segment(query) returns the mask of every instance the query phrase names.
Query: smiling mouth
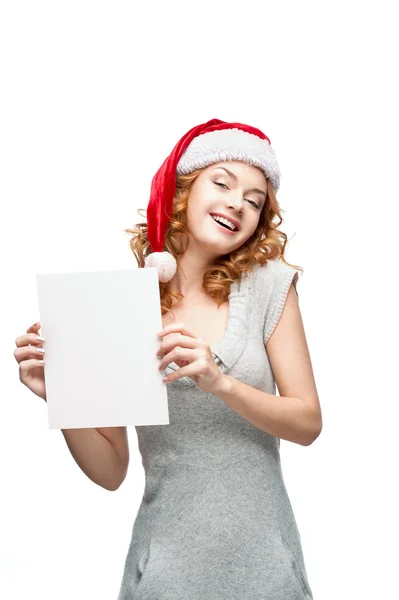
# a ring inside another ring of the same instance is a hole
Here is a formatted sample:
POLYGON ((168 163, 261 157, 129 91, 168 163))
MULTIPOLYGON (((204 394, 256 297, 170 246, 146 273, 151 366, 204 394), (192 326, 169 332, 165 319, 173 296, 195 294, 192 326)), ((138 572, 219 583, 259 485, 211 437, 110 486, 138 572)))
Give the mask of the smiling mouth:
POLYGON ((220 229, 230 234, 234 234, 238 232, 238 229, 232 230, 227 226, 219 222, 212 218, 211 214, 210 217, 216 226, 220 229))

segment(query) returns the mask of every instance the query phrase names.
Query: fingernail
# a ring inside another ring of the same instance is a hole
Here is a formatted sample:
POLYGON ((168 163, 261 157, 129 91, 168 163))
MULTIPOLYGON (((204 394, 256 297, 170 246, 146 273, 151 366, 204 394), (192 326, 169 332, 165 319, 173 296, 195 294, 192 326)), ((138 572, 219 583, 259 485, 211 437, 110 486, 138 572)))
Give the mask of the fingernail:
POLYGON ((40 336, 36 336, 36 340, 41 341, 45 341, 45 338, 44 338, 40 336))

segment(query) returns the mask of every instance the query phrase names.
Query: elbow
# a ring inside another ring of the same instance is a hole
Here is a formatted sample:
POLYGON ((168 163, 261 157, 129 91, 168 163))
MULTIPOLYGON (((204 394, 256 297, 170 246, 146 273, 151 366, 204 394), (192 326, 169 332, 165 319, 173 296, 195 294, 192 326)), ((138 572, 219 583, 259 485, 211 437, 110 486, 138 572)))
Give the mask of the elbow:
POLYGON ((313 435, 308 437, 304 443, 301 445, 308 446, 309 446, 314 443, 319 436, 321 432, 321 429, 317 434, 313 434, 313 435))
POLYGON ((309 446, 314 443, 321 433, 323 426, 321 415, 318 415, 317 418, 312 418, 312 426, 308 428, 307 436, 302 445, 309 446))
POLYGON ((122 484, 124 480, 124 477, 123 479, 111 485, 103 486, 107 491, 117 491, 120 487, 122 484))
POLYGON ((128 472, 129 462, 129 454, 122 464, 123 464, 122 470, 119 473, 117 478, 115 479, 115 483, 110 490, 111 491, 117 491, 124 481, 126 477, 128 472))
POLYGON ((124 481, 127 475, 127 465, 125 469, 123 472, 122 476, 115 479, 111 481, 108 481, 106 485, 104 484, 101 486, 108 491, 117 491, 120 487, 124 481))
POLYGON ((113 487, 109 487, 105 489, 107 489, 107 491, 109 491, 113 492, 118 490, 122 482, 120 484, 113 487))

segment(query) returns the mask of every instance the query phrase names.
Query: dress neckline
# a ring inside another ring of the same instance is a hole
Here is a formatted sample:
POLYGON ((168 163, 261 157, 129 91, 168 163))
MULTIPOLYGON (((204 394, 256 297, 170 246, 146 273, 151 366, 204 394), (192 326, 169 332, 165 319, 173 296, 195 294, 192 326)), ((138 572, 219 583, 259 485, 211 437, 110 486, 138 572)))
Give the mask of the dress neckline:
MULTIPOLYGON (((251 280, 250 273, 241 274, 240 279, 233 281, 230 288, 230 292, 228 298, 228 315, 226 328, 219 342, 210 347, 216 363, 220 368, 223 373, 227 373, 234 365, 244 351, 247 341, 250 328, 250 320, 251 314, 248 310, 248 299, 251 288, 251 280)), ((171 385, 181 385, 196 386, 196 384, 190 377, 186 376, 174 381, 171 385)), ((172 362, 167 366, 165 371, 166 375, 179 369, 175 362, 172 362)))

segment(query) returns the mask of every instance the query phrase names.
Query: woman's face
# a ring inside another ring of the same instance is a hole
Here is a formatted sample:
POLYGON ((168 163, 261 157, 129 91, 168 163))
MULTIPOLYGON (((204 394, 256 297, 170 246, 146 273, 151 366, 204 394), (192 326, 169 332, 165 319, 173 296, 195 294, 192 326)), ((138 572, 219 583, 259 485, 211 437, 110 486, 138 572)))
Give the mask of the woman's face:
POLYGON ((254 232, 258 224, 260 215, 266 199, 267 188, 265 175, 260 168, 248 165, 240 161, 218 162, 204 169, 196 179, 190 191, 188 202, 187 215, 188 227, 194 241, 213 255, 223 255, 231 252, 243 245, 254 232), (235 230, 226 229, 223 224, 215 222, 211 215, 216 213, 223 215, 237 225, 235 230))

